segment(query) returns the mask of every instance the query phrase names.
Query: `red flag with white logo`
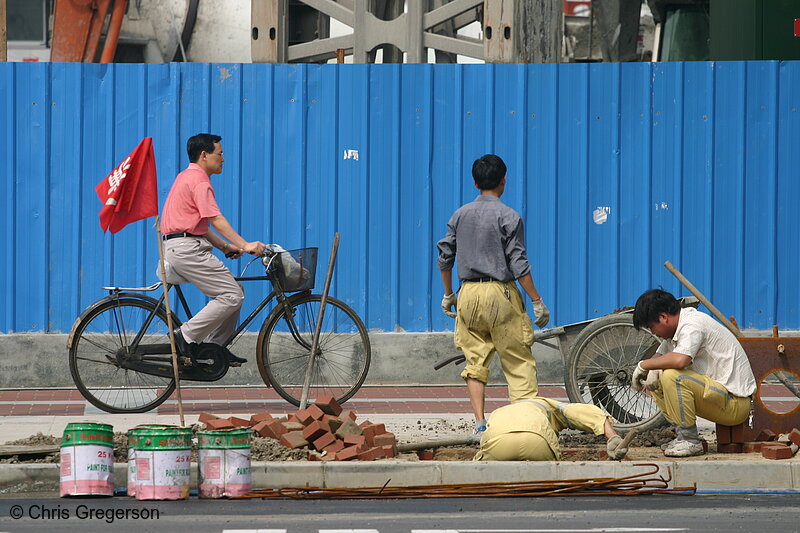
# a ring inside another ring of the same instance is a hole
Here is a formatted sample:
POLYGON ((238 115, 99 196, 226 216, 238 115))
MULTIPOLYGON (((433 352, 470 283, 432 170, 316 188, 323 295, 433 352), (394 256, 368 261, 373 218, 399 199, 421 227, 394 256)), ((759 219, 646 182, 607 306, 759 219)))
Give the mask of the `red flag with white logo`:
POLYGON ((100 200, 104 205, 99 214, 100 225, 104 232, 109 229, 115 234, 128 224, 158 214, 158 198, 156 168, 151 137, 146 137, 140 143, 113 171, 96 186, 95 190, 100 200))

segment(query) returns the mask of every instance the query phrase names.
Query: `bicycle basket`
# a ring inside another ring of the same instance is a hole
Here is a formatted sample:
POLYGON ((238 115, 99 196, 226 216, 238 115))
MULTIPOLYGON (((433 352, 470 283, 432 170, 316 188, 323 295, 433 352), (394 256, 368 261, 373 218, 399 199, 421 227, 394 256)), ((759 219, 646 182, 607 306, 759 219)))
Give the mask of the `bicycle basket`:
POLYGON ((301 249, 279 252, 277 257, 272 261, 274 271, 273 273, 280 285, 283 292, 293 292, 313 289, 315 284, 315 278, 318 248, 314 247, 301 249))

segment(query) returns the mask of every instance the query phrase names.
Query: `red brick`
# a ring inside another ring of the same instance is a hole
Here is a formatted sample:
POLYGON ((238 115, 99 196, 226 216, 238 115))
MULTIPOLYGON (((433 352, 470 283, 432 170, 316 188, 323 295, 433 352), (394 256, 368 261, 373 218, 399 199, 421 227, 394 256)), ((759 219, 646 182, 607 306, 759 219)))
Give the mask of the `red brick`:
POLYGON ((276 435, 272 430, 269 425, 269 421, 262 421, 253 426, 252 428, 255 433, 262 437, 278 439, 280 435, 276 435))
POLYGON ((322 420, 323 423, 327 424, 333 434, 341 427, 343 421, 338 418, 334 416, 329 415, 325 415, 322 420))
POLYGON ((352 410, 342 410, 342 412, 337 415, 340 419, 344 421, 348 418, 355 422, 357 418, 357 414, 352 410))
POLYGON ((433 460, 434 456, 434 454, 432 450, 420 450, 416 452, 419 458, 419 459, 424 461, 427 460, 433 460))
POLYGON ((788 437, 791 442, 796 445, 800 446, 800 432, 797 428, 793 428, 791 432, 788 433, 788 437))
POLYGON ((771 443, 762 445, 761 452, 763 457, 769 459, 786 459, 792 457, 792 451, 790 447, 782 444, 771 443))
POLYGON ((257 423, 273 419, 272 415, 267 412, 263 412, 256 414, 252 415, 250 419, 250 425, 254 427, 257 423))
POLYGON ((310 442, 318 438, 327 433, 328 433, 328 429, 321 421, 315 420, 303 429, 302 431, 304 438, 310 442))
POLYGON ((307 409, 307 410, 311 417, 315 420, 320 420, 326 415, 319 406, 315 404, 311 404, 307 409))
POLYGON ((368 420, 366 420, 357 425, 362 428, 362 429, 367 426, 372 425, 374 424, 368 420))
POLYGON ((763 442, 745 442, 743 445, 743 453, 760 453, 763 442))
POLYGON ((303 431, 305 425, 300 422, 290 421, 285 421, 287 422, 282 422, 282 424, 286 430, 286 432, 299 431, 303 431))
POLYGON ((718 444, 728 444, 732 442, 731 427, 719 424, 716 424, 716 439, 718 444))
POLYGON ((264 421, 268 426, 270 430, 275 436, 271 438, 279 439, 281 435, 285 434, 287 431, 285 427, 281 421, 277 419, 274 419, 269 421, 264 421))
POLYGON ((777 439, 777 435, 771 430, 766 428, 760 431, 755 440, 758 441, 774 441, 777 439))
POLYGON ((364 461, 370 461, 385 457, 384 456, 384 451, 379 447, 372 447, 358 454, 358 459, 364 461))
POLYGON ((744 449, 743 448, 743 444, 739 443, 735 443, 721 444, 717 443, 717 449, 718 453, 726 453, 730 454, 735 453, 743 453, 744 449))
POLYGON ((384 457, 388 458, 392 458, 396 456, 396 448, 393 446, 381 446, 381 448, 384 454, 384 457))
POLYGON ((386 432, 388 433, 384 433, 374 436, 373 441, 375 446, 383 446, 387 445, 396 446, 396 438, 394 434, 386 432))
POLYGON ((231 429, 234 427, 228 419, 224 419, 216 418, 217 419, 208 420, 205 422, 207 430, 214 430, 231 429))
POLYGON ((731 442, 736 443, 740 443, 744 442, 744 424, 742 423, 731 427, 731 442))
POLYGON ((229 419, 231 423, 234 427, 248 427, 250 426, 250 422, 251 421, 236 417, 230 417, 229 419))
POLYGON ((356 446, 362 446, 366 445, 366 438, 362 435, 347 435, 342 439, 345 445, 356 446))
POLYGON ((338 437, 343 438, 350 435, 362 435, 364 430, 356 424, 352 420, 346 419, 340 427, 335 432, 338 437))
POLYGON ((311 414, 308 409, 301 409, 294 413, 293 414, 296 419, 305 426, 311 423, 315 419, 311 414))
POLYGON ((358 456, 359 452, 358 448, 354 446, 350 446, 352 447, 347 447, 335 453, 335 460, 339 460, 342 461, 355 459, 358 456))
POLYGON ((205 423, 210 420, 218 419, 219 417, 210 413, 206 412, 202 412, 199 416, 198 421, 200 423, 205 423))
POLYGON ((343 410, 341 406, 335 399, 331 394, 326 396, 320 397, 315 401, 315 405, 316 405, 325 413, 334 416, 338 416, 343 410))
POLYGON ((322 459, 322 457, 315 453, 311 452, 309 452, 307 459, 309 461, 321 461, 322 459))
POLYGON ((381 434, 386 433, 385 424, 370 424, 362 427, 363 431, 363 435, 366 437, 367 443, 371 446, 375 446, 374 439, 375 436, 381 434))
POLYGON ((321 451, 333 443, 338 442, 336 438, 333 434, 326 432, 321 436, 313 441, 313 447, 318 450, 321 451))
POLYGON ((301 431, 293 431, 286 433, 280 437, 280 443, 288 448, 300 448, 308 445, 308 443, 304 437, 301 431))
POLYGON ((336 440, 331 444, 325 447, 323 451, 324 451, 328 454, 332 455, 341 450, 345 448, 345 444, 340 440, 336 440))

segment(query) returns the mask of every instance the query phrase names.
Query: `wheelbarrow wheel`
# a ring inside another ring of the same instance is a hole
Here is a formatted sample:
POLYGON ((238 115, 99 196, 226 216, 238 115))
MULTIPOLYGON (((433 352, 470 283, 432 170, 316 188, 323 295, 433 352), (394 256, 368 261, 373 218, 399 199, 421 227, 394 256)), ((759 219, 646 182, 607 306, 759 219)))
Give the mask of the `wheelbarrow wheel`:
POLYGON ((620 313, 599 318, 584 328, 576 338, 566 365, 565 385, 570 401, 593 404, 605 411, 615 420, 615 428, 624 431, 635 429, 642 431, 666 425, 666 420, 649 394, 635 392, 631 387, 631 377, 638 362, 653 355, 659 344, 657 338, 645 330, 637 331, 633 326, 631 313, 620 313))

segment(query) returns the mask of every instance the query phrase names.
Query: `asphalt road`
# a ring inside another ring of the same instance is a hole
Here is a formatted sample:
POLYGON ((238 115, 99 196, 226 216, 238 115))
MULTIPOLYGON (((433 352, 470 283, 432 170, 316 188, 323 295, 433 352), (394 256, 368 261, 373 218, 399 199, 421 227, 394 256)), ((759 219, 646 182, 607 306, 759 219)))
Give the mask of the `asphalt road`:
POLYGON ((166 502, 148 502, 122 498, 105 499, 11 498, 0 499, 0 532, 50 531, 60 532, 115 531, 189 531, 193 533, 248 532, 325 532, 329 533, 492 532, 622 532, 739 531, 776 533, 800 530, 800 497, 796 494, 739 494, 676 496, 504 498, 363 501, 197 500, 166 502))

